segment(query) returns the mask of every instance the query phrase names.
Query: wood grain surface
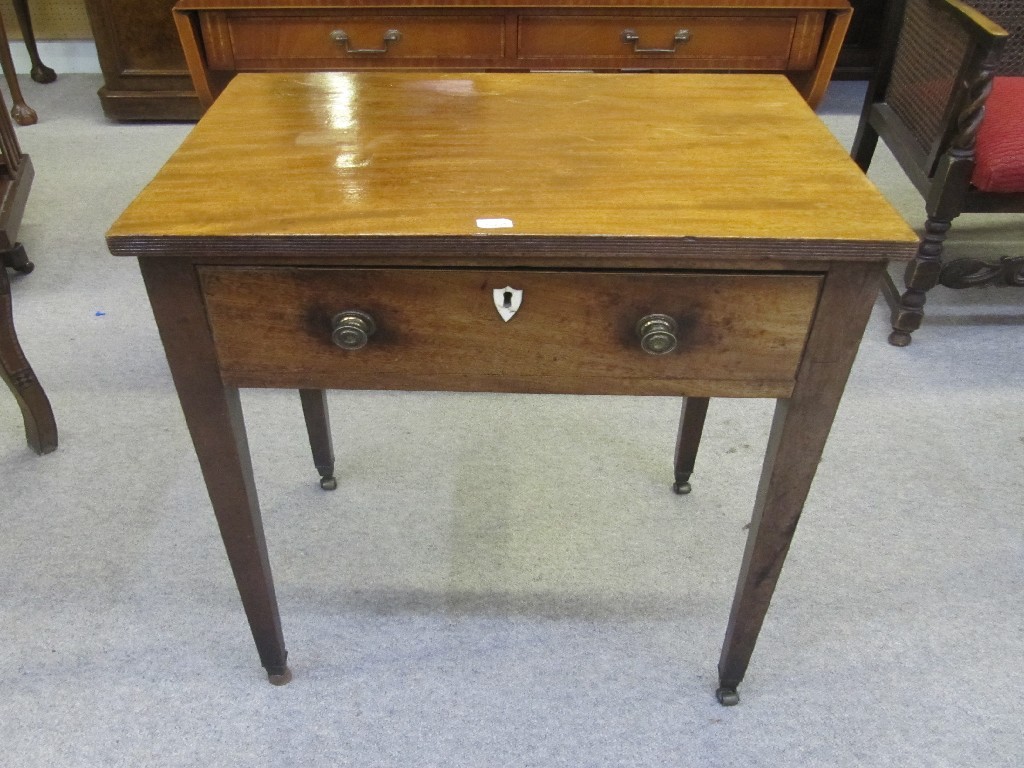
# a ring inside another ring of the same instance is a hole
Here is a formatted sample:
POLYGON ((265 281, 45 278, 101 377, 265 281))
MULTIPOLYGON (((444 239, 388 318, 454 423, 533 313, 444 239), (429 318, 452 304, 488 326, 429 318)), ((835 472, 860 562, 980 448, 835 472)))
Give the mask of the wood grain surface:
POLYGON ((366 241, 377 237, 544 238, 673 238, 693 244, 705 238, 752 244, 770 242, 773 249, 810 258, 840 241, 870 243, 871 258, 909 256, 917 239, 782 75, 458 74, 373 72, 239 75, 153 180, 108 232, 112 251, 140 255, 137 245, 149 238, 167 245, 169 238, 200 238, 213 251, 226 238, 356 237, 366 241), (508 219, 509 228, 484 228, 493 219, 508 219))

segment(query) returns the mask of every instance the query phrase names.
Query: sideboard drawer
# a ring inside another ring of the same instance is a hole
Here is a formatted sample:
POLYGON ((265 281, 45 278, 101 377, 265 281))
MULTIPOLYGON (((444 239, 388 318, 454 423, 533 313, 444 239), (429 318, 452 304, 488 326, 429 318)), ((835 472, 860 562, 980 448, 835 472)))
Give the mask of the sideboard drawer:
POLYGON ((363 13, 355 12, 325 15, 281 14, 267 13, 211 15, 206 37, 216 43, 211 46, 210 66, 214 69, 278 70, 339 67, 386 62, 501 58, 504 54, 504 19, 501 15, 472 13, 441 15, 410 11, 363 13))
POLYGON ((629 59, 645 66, 659 63, 673 67, 760 70, 784 70, 789 63, 797 24, 797 15, 763 16, 711 16, 686 14, 657 16, 615 15, 536 15, 522 14, 519 19, 518 55, 521 59, 577 57, 581 59, 629 59))
POLYGON ((560 272, 392 269, 201 267, 200 272, 209 317, 225 381, 241 386, 310 386, 365 389, 429 389, 508 391, 512 387, 541 392, 672 394, 688 389, 681 382, 733 382, 725 389, 739 393, 755 391, 780 396, 791 391, 822 281, 815 275, 560 272), (661 355, 643 351, 637 323, 650 315, 668 315, 675 325, 675 349, 661 355), (374 328, 362 349, 342 349, 331 340, 337 316, 353 310, 371 317, 374 328), (505 288, 522 290, 521 305, 508 322, 503 319, 495 303, 504 303, 505 288))

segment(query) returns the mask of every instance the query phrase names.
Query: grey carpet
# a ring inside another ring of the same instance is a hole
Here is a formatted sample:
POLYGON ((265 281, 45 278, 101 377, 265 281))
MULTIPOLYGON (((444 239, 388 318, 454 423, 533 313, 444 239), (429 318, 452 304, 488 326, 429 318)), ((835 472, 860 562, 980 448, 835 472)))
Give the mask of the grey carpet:
MULTIPOLYGON (((934 291, 926 324, 907 350, 887 345, 887 312, 879 301, 736 708, 721 708, 714 700, 715 672, 772 406, 764 401, 713 401, 691 496, 678 498, 668 488, 679 403, 674 399, 373 393, 331 393, 340 485, 334 494, 318 489, 294 392, 246 392, 244 403, 294 679, 286 688, 270 687, 259 667, 178 406, 135 263, 107 255, 102 233, 184 136, 186 125, 118 125, 104 120, 96 97, 99 76, 67 75, 48 87, 21 80, 41 123, 17 132, 37 171, 20 236, 38 269, 12 279, 17 331, 57 413, 61 447, 41 458, 27 451, 14 401, 0 391, 0 639, 0 764, 7 766, 941 766, 1022 765, 1024 563, 1023 293, 1009 290, 934 291)), ((974 235, 993 253, 1022 253, 1022 217, 982 218, 955 228, 954 254, 974 235)), ((849 147, 863 84, 837 83, 820 114, 849 147)), ((883 150, 871 174, 915 226, 920 225, 920 200, 883 150)))

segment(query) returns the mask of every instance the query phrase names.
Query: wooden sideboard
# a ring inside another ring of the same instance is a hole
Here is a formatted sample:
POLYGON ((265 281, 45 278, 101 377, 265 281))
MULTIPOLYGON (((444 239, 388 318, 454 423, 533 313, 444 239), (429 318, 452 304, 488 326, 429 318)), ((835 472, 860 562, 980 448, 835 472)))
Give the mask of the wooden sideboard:
POLYGON ((201 103, 207 107, 236 73, 266 71, 356 70, 381 68, 506 71, 544 70, 785 72, 808 102, 815 106, 825 93, 852 15, 846 0, 550 0, 409 0, 178 0, 173 12, 188 67, 201 103))
MULTIPOLYGON (((195 120, 203 111, 194 89, 176 29, 172 11, 176 0, 85 0, 105 83, 98 94, 107 117, 119 120, 195 120)), ((867 77, 876 58, 885 0, 850 0, 853 7, 852 20, 834 73, 837 78, 867 77)), ((843 2, 811 3, 798 0, 751 3, 741 0, 695 3, 678 0, 667 3, 644 6, 652 13, 700 7, 705 11, 715 8, 735 9, 756 6, 769 9, 786 6, 817 8, 818 13, 834 13, 843 6, 843 2)), ((322 12, 325 7, 371 10, 373 6, 332 3, 314 4, 306 0, 292 2, 250 3, 246 5, 270 6, 286 7, 297 13, 322 12)), ((537 6, 537 10, 555 13, 560 4, 574 12, 592 8, 597 15, 607 14, 611 9, 630 7, 639 10, 637 5, 613 4, 605 7, 577 2, 574 6, 561 0, 554 5, 537 6)), ((467 6, 451 1, 451 6, 444 13, 467 6)), ((199 14, 193 8, 188 15, 199 14)), ((677 30, 672 30, 666 44, 677 30)))

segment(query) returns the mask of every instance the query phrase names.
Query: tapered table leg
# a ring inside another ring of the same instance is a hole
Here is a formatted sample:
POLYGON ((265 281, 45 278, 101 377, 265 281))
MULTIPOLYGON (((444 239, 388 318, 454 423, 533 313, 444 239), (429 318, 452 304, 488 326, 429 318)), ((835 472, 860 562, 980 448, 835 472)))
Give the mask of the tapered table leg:
POLYGON ((684 398, 678 432, 674 466, 675 479, 672 489, 678 494, 688 494, 692 490, 689 480, 693 472, 710 398, 684 398))
POLYGON ((716 695, 724 706, 738 703, 737 687, 743 679, 827 438, 865 326, 878 291, 882 266, 851 264, 834 265, 826 278, 814 325, 791 398, 778 401, 737 586, 719 665, 720 686, 716 695))
POLYGON ((38 454, 45 454, 54 451, 58 445, 57 429, 49 400, 25 356, 18 340, 14 325, 9 281, 4 263, 0 263, 0 376, 10 389, 22 412, 27 441, 30 448, 38 454))
POLYGON ((313 458, 314 464, 321 477, 320 484, 324 490, 333 490, 337 488, 337 481, 334 475, 335 463, 326 394, 325 390, 303 389, 299 392, 313 458))
POLYGON ((214 345, 206 319, 199 283, 193 266, 181 259, 140 258, 140 264, 170 368, 259 656, 272 684, 285 684, 292 676, 286 664, 287 657, 255 486, 238 390, 224 385, 220 377, 214 345))

